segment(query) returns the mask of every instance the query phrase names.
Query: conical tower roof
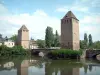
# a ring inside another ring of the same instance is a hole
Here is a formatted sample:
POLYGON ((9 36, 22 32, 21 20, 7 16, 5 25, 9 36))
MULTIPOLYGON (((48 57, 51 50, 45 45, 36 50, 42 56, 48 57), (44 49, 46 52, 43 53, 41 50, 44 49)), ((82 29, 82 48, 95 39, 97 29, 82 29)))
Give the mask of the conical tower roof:
POLYGON ((25 25, 21 25, 23 26, 18 30, 28 30, 26 26, 25 25))
POLYGON ((68 13, 62 18, 64 19, 68 17, 69 18, 73 18, 78 20, 74 14, 73 15, 72 11, 68 11, 68 13))

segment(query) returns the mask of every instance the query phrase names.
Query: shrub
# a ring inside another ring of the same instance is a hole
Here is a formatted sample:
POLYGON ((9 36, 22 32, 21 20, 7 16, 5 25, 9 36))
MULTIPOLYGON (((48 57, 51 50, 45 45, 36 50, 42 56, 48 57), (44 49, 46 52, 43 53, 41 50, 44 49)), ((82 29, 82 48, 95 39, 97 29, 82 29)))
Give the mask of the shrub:
POLYGON ((11 48, 8 47, 4 45, 1 45, 0 48, 0 56, 7 56, 20 55, 24 55, 28 54, 28 50, 27 52, 22 46, 15 46, 11 48))
POLYGON ((57 50, 51 51, 46 55, 50 58, 56 59, 63 58, 74 58, 81 57, 79 56, 83 53, 82 52, 80 49, 79 51, 75 50, 72 50, 68 49, 70 50, 62 49, 61 50, 57 50))

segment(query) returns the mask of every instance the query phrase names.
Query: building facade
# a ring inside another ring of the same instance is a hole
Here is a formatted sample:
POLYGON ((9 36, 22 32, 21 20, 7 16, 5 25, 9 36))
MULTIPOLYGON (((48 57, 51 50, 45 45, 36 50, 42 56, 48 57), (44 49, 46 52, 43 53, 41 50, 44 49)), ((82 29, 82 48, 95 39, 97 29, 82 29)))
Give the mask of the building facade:
POLYGON ((21 45, 23 48, 28 49, 29 49, 29 31, 25 25, 23 25, 18 31, 17 44, 17 45, 21 45))
POLYGON ((6 47, 11 47, 15 46, 15 42, 11 40, 6 36, 4 39, 0 33, 0 46, 3 45, 8 46, 6 47))
POLYGON ((38 47, 37 42, 33 39, 30 40, 30 46, 29 44, 30 48, 31 49, 38 49, 38 47))
POLYGON ((4 45, 6 45, 8 47, 14 47, 15 46, 15 42, 14 42, 11 40, 6 40, 8 41, 4 41, 4 45))
POLYGON ((80 49, 79 36, 79 21, 71 11, 67 11, 69 12, 61 19, 61 47, 64 48, 76 50, 79 50, 80 49))

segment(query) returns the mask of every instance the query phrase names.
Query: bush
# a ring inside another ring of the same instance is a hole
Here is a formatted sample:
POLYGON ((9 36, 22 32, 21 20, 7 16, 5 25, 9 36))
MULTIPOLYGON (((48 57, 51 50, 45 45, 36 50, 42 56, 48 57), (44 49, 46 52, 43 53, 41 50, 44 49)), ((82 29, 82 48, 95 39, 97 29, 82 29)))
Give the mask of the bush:
POLYGON ((22 46, 15 46, 11 48, 8 47, 4 45, 1 45, 0 48, 0 56, 7 56, 20 55, 27 55, 28 53, 27 49, 26 51, 22 46))
POLYGON ((81 54, 82 56, 82 51, 81 50, 77 51, 76 50, 72 50, 68 49, 70 50, 62 49, 61 50, 57 50, 51 51, 46 55, 50 58, 56 59, 63 58, 75 58, 80 57, 81 54))

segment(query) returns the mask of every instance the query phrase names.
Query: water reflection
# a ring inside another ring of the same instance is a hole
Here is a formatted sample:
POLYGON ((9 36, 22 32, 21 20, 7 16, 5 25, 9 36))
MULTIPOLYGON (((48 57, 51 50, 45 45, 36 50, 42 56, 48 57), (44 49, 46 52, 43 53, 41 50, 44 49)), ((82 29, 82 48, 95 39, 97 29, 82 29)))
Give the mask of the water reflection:
POLYGON ((62 75, 79 75, 79 67, 82 67, 82 64, 78 62, 72 61, 74 62, 70 61, 61 60, 63 61, 56 60, 58 61, 52 61, 50 64, 50 62, 45 64, 45 75, 59 75, 57 74, 62 75))
POLYGON ((41 58, 29 58, 27 59, 9 59, 11 60, 7 59, 0 59, 0 75, 86 75, 84 74, 89 75, 100 75, 100 71, 98 71, 98 69, 100 69, 100 65, 98 61, 94 61, 88 60, 87 61, 81 60, 83 61, 75 60, 51 60, 53 61, 49 60, 45 60, 41 58), (97 68, 98 68, 97 70, 96 69, 97 68))

